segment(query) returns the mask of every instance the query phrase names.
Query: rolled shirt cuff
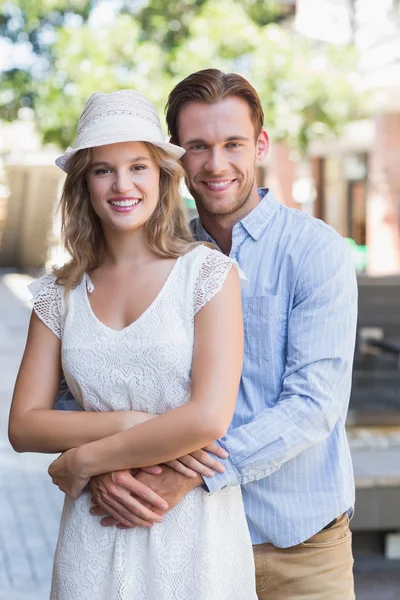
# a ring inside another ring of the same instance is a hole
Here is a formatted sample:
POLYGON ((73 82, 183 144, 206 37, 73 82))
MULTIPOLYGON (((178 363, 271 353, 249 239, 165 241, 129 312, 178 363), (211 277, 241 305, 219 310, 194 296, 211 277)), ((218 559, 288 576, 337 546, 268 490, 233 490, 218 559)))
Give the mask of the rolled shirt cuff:
MULTIPOLYGON (((217 458, 224 466, 226 470, 222 473, 217 472, 211 477, 203 476, 204 484, 205 488, 209 493, 213 493, 217 491, 221 490, 229 486, 235 485, 239 485, 240 483, 238 474, 230 458, 224 459, 217 458)), ((220 442, 218 439, 217 442, 222 448, 226 449, 220 442)))

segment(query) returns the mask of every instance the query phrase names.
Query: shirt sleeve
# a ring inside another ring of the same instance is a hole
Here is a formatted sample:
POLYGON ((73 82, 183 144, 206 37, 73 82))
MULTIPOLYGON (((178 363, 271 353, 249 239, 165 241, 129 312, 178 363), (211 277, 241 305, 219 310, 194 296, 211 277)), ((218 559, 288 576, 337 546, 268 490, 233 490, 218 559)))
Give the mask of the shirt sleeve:
POLYGON ((55 410, 68 411, 79 411, 84 410, 75 398, 70 391, 64 377, 62 378, 59 390, 56 399, 54 407, 55 410))
POLYGON ((42 322, 59 338, 61 338, 62 329, 62 325, 61 321, 62 317, 62 287, 56 284, 56 278, 51 274, 46 274, 28 286, 28 288, 32 294, 33 298, 33 310, 42 322))
POLYGON ((281 394, 275 406, 264 410, 248 423, 228 431, 227 435, 218 442, 229 454, 229 459, 224 460, 225 473, 216 473, 212 478, 204 478, 206 486, 211 493, 230 485, 243 484, 266 477, 306 449, 328 437, 339 419, 345 419, 350 393, 357 317, 357 286, 354 268, 344 241, 336 235, 330 243, 316 244, 300 270, 288 326, 287 362, 284 374, 281 394))

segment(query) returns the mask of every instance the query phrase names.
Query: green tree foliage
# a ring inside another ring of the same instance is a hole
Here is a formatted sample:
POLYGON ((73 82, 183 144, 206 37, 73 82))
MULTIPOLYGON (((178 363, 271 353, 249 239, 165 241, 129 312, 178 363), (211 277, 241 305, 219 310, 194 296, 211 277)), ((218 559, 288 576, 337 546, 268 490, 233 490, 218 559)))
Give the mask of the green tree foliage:
POLYGON ((133 88, 147 95, 162 113, 168 93, 176 82, 192 72, 210 66, 241 73, 249 79, 260 93, 266 116, 265 124, 273 139, 284 139, 303 151, 312 139, 330 132, 337 133, 345 122, 359 114, 362 107, 354 89, 355 54, 351 47, 334 47, 313 42, 298 35, 287 25, 281 27, 280 20, 290 11, 273 0, 151 0, 25 0, 6 2, 0 0, 0 34, 12 44, 28 43, 35 58, 27 68, 15 67, 0 74, 0 119, 15 119, 21 107, 32 107, 44 141, 66 146, 73 140, 78 116, 86 99, 94 91, 110 91, 121 88, 133 88), (112 10, 110 18, 99 26, 96 17, 101 7, 112 10))

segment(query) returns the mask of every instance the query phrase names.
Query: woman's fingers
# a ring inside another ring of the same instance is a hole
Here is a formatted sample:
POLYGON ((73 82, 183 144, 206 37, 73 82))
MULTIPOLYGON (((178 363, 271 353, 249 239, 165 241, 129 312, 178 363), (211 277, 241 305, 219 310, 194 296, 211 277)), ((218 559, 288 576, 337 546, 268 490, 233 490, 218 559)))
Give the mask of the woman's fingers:
POLYGON ((225 459, 229 457, 229 453, 225 450, 216 442, 213 442, 202 449, 213 454, 220 458, 225 459))
POLYGON ((196 471, 196 472, 209 477, 213 476, 215 472, 224 472, 225 468, 219 461, 212 456, 203 450, 195 451, 189 455, 178 459, 183 462, 188 467, 196 471))
POLYGON ((165 464, 173 469, 178 472, 187 477, 192 478, 196 477, 196 472, 193 470, 185 466, 185 464, 179 460, 173 460, 166 463, 165 464))
POLYGON ((221 473, 225 471, 225 468, 222 463, 215 458, 207 452, 203 450, 198 450, 191 453, 191 457, 215 472, 219 472, 221 473))
POLYGON ((218 460, 203 450, 199 450, 175 460, 167 462, 166 464, 178 472, 188 477, 194 477, 198 474, 208 477, 212 477, 217 472, 224 472, 225 468, 218 460))

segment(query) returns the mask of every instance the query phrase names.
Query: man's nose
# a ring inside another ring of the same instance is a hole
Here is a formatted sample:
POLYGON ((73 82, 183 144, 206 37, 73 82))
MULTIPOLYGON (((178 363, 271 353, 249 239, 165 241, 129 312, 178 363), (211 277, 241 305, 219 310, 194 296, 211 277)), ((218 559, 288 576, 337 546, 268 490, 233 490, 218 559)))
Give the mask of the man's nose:
POLYGON ((217 174, 222 173, 227 169, 228 164, 223 152, 219 149, 212 149, 208 157, 207 156, 207 161, 205 165, 205 170, 211 173, 217 174))
POLYGON ((133 184, 131 174, 130 172, 121 171, 117 171, 114 176, 113 185, 113 191, 119 193, 124 193, 128 191, 132 188, 133 184))

